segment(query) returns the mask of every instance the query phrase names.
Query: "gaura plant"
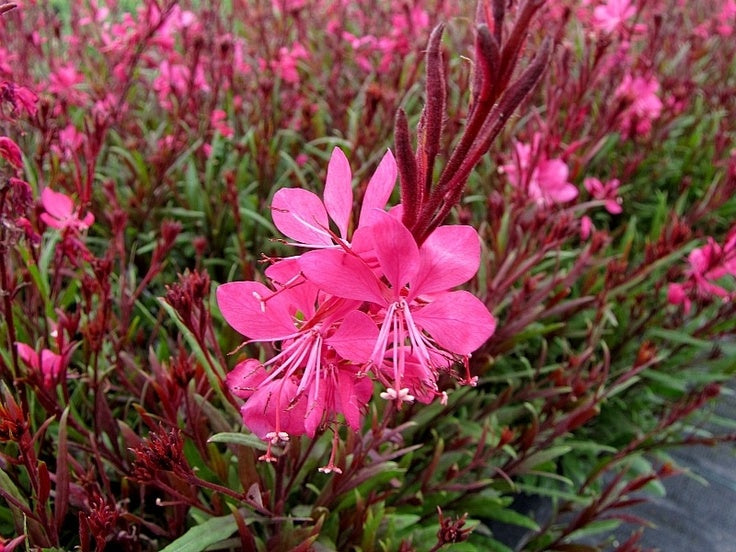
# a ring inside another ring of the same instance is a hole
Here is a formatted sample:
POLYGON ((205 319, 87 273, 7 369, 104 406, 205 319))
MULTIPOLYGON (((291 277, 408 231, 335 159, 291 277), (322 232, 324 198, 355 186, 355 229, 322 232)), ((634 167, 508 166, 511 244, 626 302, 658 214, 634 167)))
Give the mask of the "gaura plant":
POLYGON ((271 208, 274 225, 297 246, 311 250, 286 259, 272 259, 266 273, 269 285, 254 281, 224 283, 217 289, 217 302, 227 322, 251 342, 278 342, 277 354, 263 362, 246 358, 228 375, 227 384, 233 394, 246 400, 241 410, 245 425, 269 445, 261 460, 275 461, 272 447, 303 433, 313 438, 318 429, 329 428, 336 432, 330 461, 321 471, 342 472, 334 463, 337 441, 336 423, 340 414, 351 429, 357 430, 372 392, 371 378, 384 386, 380 396, 400 410, 402 403, 447 401, 446 392, 437 385, 440 374, 449 374, 461 384, 476 384, 468 368, 468 357, 494 333, 496 321, 483 302, 466 291, 453 289, 469 281, 479 271, 481 239, 470 225, 441 225, 453 206, 460 200, 470 172, 486 152, 508 118, 540 78, 551 51, 546 40, 534 60, 515 82, 510 79, 531 18, 544 2, 526 2, 506 42, 501 41, 505 2, 478 3, 477 55, 471 109, 467 127, 435 184, 434 165, 440 150, 446 99, 445 78, 440 47, 443 26, 438 26, 431 35, 427 51, 426 103, 417 128, 417 153, 412 152, 406 116, 399 110, 396 121, 397 164, 390 150, 384 157, 365 190, 357 225, 352 222, 353 198, 350 164, 342 151, 335 148, 330 159, 323 199, 304 189, 280 189, 274 196, 271 208), (401 203, 385 211, 398 172, 401 178, 401 203))

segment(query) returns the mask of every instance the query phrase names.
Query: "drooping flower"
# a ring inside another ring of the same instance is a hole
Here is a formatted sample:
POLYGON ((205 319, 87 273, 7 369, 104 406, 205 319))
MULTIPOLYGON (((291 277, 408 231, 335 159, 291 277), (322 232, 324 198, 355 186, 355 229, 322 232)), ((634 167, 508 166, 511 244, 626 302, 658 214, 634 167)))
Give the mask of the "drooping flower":
POLYGON ((84 230, 90 227, 94 221, 94 215, 90 212, 86 213, 82 219, 79 213, 70 197, 60 192, 56 192, 46 187, 41 194, 41 201, 44 208, 45 212, 40 215, 41 220, 49 226, 61 230, 69 229, 76 230, 84 230))

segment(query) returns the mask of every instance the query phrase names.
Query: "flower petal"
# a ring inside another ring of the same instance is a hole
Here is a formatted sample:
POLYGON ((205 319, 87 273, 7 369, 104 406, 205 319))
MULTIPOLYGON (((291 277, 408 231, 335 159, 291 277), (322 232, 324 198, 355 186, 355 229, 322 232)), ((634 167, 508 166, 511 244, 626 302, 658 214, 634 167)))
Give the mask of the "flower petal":
POLYGON ((395 160, 391 151, 389 149, 382 159, 370 180, 365 192, 360 213, 359 222, 358 226, 364 226, 372 223, 376 209, 383 211, 394 188, 397 175, 397 169, 395 160))
POLYGON ((41 202, 46 212, 50 215, 58 219, 62 220, 70 217, 74 209, 74 206, 71 198, 62 193, 53 191, 49 188, 45 188, 41 195, 41 202))
POLYGON ((434 301, 413 313, 414 321, 436 341, 442 347, 457 354, 466 355, 471 353, 483 344, 495 331, 496 321, 483 303, 467 291, 456 291, 443 294, 434 301))
POLYGON ((282 188, 275 193, 271 206, 272 218, 275 225, 284 235, 300 243, 310 245, 332 245, 332 239, 328 231, 329 224, 325 208, 318 196, 310 191, 298 188, 282 188))
POLYGON ((358 378, 355 373, 352 373, 347 370, 338 370, 337 374, 338 384, 337 388, 338 402, 334 408, 344 416, 348 426, 352 429, 356 431, 360 429, 361 421, 361 410, 364 409, 372 395, 373 387, 370 378, 358 378))
POLYGON ((19 356, 29 367, 39 371, 40 367, 39 356, 35 349, 24 343, 16 342, 16 349, 19 356))
POLYGON ((339 249, 325 249, 307 252, 301 256, 299 262, 305 277, 324 291, 341 298, 385 304, 381 284, 368 266, 356 255, 347 253, 339 249))
POLYGON ((411 290, 410 298, 423 294, 433 293, 447 290, 464 283, 474 276, 478 269, 480 261, 480 239, 475 229, 469 226, 455 225, 437 227, 419 249, 420 259, 420 265, 418 273, 410 285, 411 290))
POLYGON ((353 194, 351 181, 352 177, 348 160, 340 148, 335 148, 329 161, 324 192, 324 203, 328 213, 339 229, 342 238, 347 238, 347 231, 352 210, 353 194))
POLYGON ((325 341, 343 358, 355 362, 367 362, 372 354, 379 332, 377 327, 370 316, 362 312, 355 310, 346 315, 341 325, 333 335, 325 341))
POLYGON ((265 369, 261 363, 254 359, 247 359, 237 364, 227 375, 225 382, 232 394, 243 399, 249 398, 258 388, 267 376, 265 369))
POLYGON ((389 214, 378 210, 373 210, 376 215, 375 223, 368 227, 372 232, 375 252, 383 273, 391 285, 397 299, 402 288, 415 277, 420 266, 419 249, 411 233, 404 225, 389 214))
POLYGON ((295 402, 297 386, 291 379, 276 379, 262 386, 249 398, 241 409, 241 413, 244 423, 248 429, 260 438, 265 440, 268 433, 276 431, 285 432, 292 436, 305 434, 304 421, 307 408, 307 394, 302 394, 295 402))
POLYGON ((224 318, 236 331, 253 340, 276 340, 293 334, 296 330, 293 324, 289 310, 289 298, 288 293, 273 295, 273 291, 261 283, 250 281, 224 283, 218 287, 216 293, 217 302, 224 318), (268 299, 265 303, 257 298, 268 299))

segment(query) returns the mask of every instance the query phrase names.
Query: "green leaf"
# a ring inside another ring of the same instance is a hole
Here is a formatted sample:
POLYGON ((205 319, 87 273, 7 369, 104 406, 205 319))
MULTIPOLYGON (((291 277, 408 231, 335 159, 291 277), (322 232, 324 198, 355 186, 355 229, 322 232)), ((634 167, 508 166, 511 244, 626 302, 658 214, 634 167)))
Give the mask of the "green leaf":
POLYGON ((259 450, 266 451, 267 447, 266 443, 254 435, 250 434, 234 433, 219 433, 212 436, 208 439, 208 443, 220 443, 235 444, 252 448, 259 450))
POLYGON ((160 551, 162 552, 202 552, 212 545, 224 540, 237 531, 237 524, 235 518, 231 515, 213 518, 205 522, 192 528, 181 537, 177 539, 160 551))
POLYGON ((531 469, 556 458, 571 451, 572 447, 562 445, 564 446, 556 446, 543 450, 538 451, 532 454, 525 459, 518 465, 518 469, 523 473, 523 471, 531 469))
POLYGON ((615 519, 607 519, 601 520, 592 521, 584 527, 570 533, 565 540, 572 541, 598 534, 613 531, 622 524, 621 520, 615 519))
POLYGON ((523 527, 535 531, 541 530, 536 521, 514 510, 498 505, 491 505, 489 504, 483 512, 478 512, 476 515, 495 520, 508 524, 523 527))

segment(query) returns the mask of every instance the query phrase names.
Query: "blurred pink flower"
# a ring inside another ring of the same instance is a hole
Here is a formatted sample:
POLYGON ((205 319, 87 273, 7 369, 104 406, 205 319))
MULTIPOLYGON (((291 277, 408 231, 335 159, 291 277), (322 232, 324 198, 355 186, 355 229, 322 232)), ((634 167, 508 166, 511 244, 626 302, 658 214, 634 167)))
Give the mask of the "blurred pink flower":
POLYGON ((299 60, 308 59, 309 55, 306 49, 300 43, 296 42, 290 48, 280 47, 278 58, 270 63, 271 67, 281 79, 290 84, 295 84, 299 83, 300 79, 297 69, 297 64, 299 60))
POLYGON ((88 228, 94 223, 94 216, 90 211, 81 219, 79 213, 70 197, 62 193, 53 191, 49 188, 45 188, 41 195, 41 201, 45 211, 40 216, 41 220, 49 226, 60 230, 64 230, 68 228, 74 230, 83 230, 88 228))
POLYGON ((622 212, 621 199, 618 195, 618 190, 620 183, 618 179, 614 179, 610 180, 604 184, 598 179, 594 177, 589 177, 584 180, 584 186, 594 199, 605 201, 605 207, 608 212, 612 214, 619 214, 622 212))
POLYGON ((723 4, 719 13, 716 19, 717 23, 716 29, 719 34, 724 37, 728 37, 733 34, 734 24, 736 20, 736 0, 726 0, 723 4))
POLYGON ((530 145, 515 141, 514 146, 515 161, 501 167, 512 185, 518 189, 525 191, 528 196, 540 205, 545 206, 571 201, 578 196, 578 188, 568 181, 569 170, 565 162, 560 159, 548 159, 541 149, 542 134, 535 132, 530 145))
POLYGON ((580 236, 582 240, 587 240, 595 229, 592 220, 588 215, 584 215, 580 221, 580 236))
POLYGON ((631 0, 607 0, 606 2, 596 7, 594 11, 593 23, 596 29, 609 33, 613 31, 620 25, 635 14, 636 8, 632 5, 631 0))
POLYGON ((639 76, 634 77, 630 74, 626 74, 614 94, 615 98, 623 102, 625 106, 621 114, 620 125, 623 132, 627 134, 634 133, 645 136, 651 129, 651 123, 660 116, 663 105, 657 94, 660 87, 658 80, 653 76, 646 78, 639 76))
POLYGON ((668 290, 668 301, 673 304, 683 304, 686 312, 691 309, 692 298, 709 299, 716 297, 726 300, 732 299, 733 293, 716 282, 727 276, 736 277, 736 227, 732 227, 723 245, 718 244, 712 238, 708 238, 707 243, 702 247, 693 249, 688 256, 689 267, 686 271, 687 279, 682 283, 670 283, 668 290))

